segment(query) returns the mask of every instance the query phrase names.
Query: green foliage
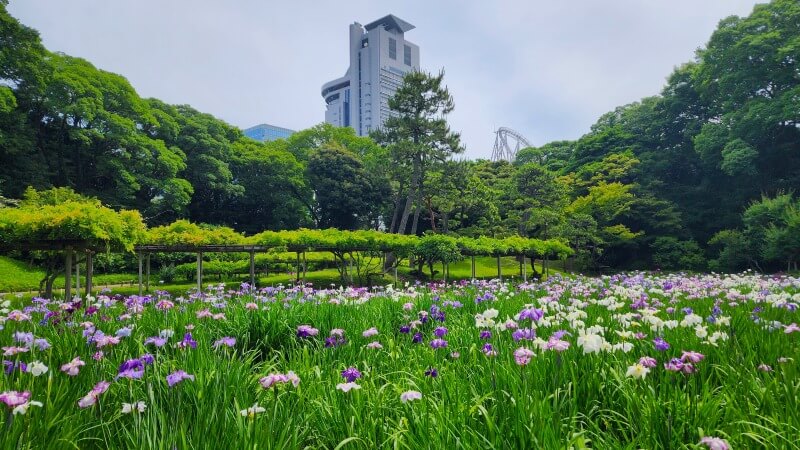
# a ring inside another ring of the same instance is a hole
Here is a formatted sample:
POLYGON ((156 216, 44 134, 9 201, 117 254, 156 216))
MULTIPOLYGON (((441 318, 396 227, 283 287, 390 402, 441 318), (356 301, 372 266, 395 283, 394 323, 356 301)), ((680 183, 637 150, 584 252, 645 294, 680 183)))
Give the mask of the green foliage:
POLYGON ((30 195, 18 208, 0 208, 0 245, 15 247, 38 241, 82 241, 92 247, 102 247, 114 250, 132 251, 134 245, 142 241, 145 235, 145 227, 140 214, 136 211, 123 210, 118 212, 101 205, 96 200, 88 201, 80 201, 74 198, 48 205, 48 199, 57 197, 47 192, 41 193, 31 190, 30 195))
POLYGON ((685 241, 681 241, 673 237, 662 237, 656 239, 653 244, 653 260, 657 267, 663 270, 677 270, 681 269, 700 270, 704 267, 705 263, 704 255, 702 250, 696 242, 691 240, 685 241))
POLYGON ((195 224, 185 220, 179 220, 168 225, 156 227, 148 230, 146 242, 150 244, 161 245, 187 245, 242 244, 245 240, 244 236, 228 227, 215 226, 204 224, 195 224))
POLYGON ((317 225, 322 228, 334 228, 353 230, 372 225, 381 213, 382 204, 389 195, 388 185, 369 175, 364 166, 357 156, 344 148, 330 144, 310 154, 306 170, 308 180, 314 194, 316 206, 313 210, 317 225))
POLYGON ((439 262, 443 264, 448 264, 456 261, 462 258, 457 239, 450 236, 433 234, 423 236, 414 250, 415 255, 421 263, 425 263, 429 266, 431 277, 435 276, 433 267, 435 263, 439 262))
POLYGON ((751 146, 741 139, 738 138, 727 143, 721 152, 722 160, 720 167, 722 171, 731 176, 738 175, 756 175, 757 169, 754 165, 759 153, 751 146))
POLYGON ((422 208, 420 200, 424 197, 424 184, 426 176, 432 164, 444 162, 450 157, 463 151, 460 142, 460 134, 451 131, 445 116, 454 110, 454 101, 446 86, 443 85, 444 72, 434 75, 422 72, 414 71, 405 75, 402 84, 388 103, 389 108, 397 114, 389 117, 380 129, 373 131, 372 136, 377 142, 387 146, 394 164, 393 177, 396 186, 394 218, 389 230, 401 234, 416 234, 418 218, 422 208), (412 213, 412 207, 416 207, 410 231, 406 227, 412 213))
MULTIPOLYGON (((455 105, 442 74, 410 73, 388 105, 395 113, 372 138, 356 136, 354 129, 321 124, 272 143, 259 143, 244 137, 238 129, 190 107, 169 105, 155 99, 142 99, 123 77, 99 69, 83 59, 47 52, 35 31, 18 23, 0 3, 0 79, 8 81, 0 88, 0 183, 4 197, 20 199, 30 185, 39 192, 57 185, 116 209, 138 209, 152 227, 180 220, 221 225, 253 236, 246 241, 295 248, 331 247, 340 266, 360 265, 359 259, 396 251, 399 258, 408 257, 420 240, 397 241, 381 235, 338 234, 329 230, 268 233, 263 230, 297 230, 301 228, 378 229, 415 236, 430 232, 478 238, 459 247, 463 253, 506 254, 510 249, 476 243, 482 239, 522 236, 569 243, 580 268, 700 267, 696 257, 677 258, 680 248, 693 255, 709 250, 711 267, 727 270, 749 267, 778 271, 797 262, 794 207, 755 205, 762 196, 775 199, 800 187, 800 30, 800 5, 794 0, 775 0, 756 6, 750 16, 725 18, 693 61, 675 68, 661 94, 616 108, 600 117, 587 134, 574 141, 558 141, 519 151, 516 162, 454 161, 450 158, 462 151, 458 134, 451 131, 445 118, 455 105)), ((54 207, 69 198, 54 190, 52 200, 37 200, 54 207)), ((399 264, 390 254, 379 270, 399 264)), ((187 242, 204 242, 189 232, 187 242)), ((229 235, 236 243, 244 237, 229 235)))

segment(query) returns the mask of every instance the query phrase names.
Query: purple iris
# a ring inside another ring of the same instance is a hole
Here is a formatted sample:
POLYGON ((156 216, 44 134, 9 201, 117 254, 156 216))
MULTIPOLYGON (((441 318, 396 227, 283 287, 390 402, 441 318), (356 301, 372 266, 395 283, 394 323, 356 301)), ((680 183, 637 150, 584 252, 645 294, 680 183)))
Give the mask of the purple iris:
POLYGON ((3 360, 3 364, 5 368, 5 372, 8 376, 12 373, 15 368, 18 368, 20 372, 25 373, 28 371, 27 364, 21 361, 20 361, 15 364, 14 362, 7 360, 3 360))
POLYGON ((348 367, 348 368, 341 372, 341 376, 348 382, 353 382, 361 377, 363 375, 354 367, 348 367))
POLYGON ((342 336, 328 336, 324 341, 325 347, 329 348, 341 346, 347 344, 347 339, 342 336))
POLYGON ((213 346, 214 348, 218 348, 222 346, 230 347, 234 347, 236 343, 236 339, 232 337, 225 336, 214 342, 213 346))
POLYGON ((184 336, 183 340, 178 344, 182 348, 191 347, 192 349, 196 349, 197 345, 197 344, 196 340, 194 340, 191 333, 187 332, 184 336))
POLYGON ((571 335, 568 331, 564 330, 557 330, 551 335, 551 339, 561 339, 565 336, 567 335, 571 335))
POLYGON ((657 337, 653 339, 653 343, 656 350, 661 351, 665 351, 669 349, 670 347, 669 343, 667 343, 664 339, 660 337, 657 337))
POLYGON ((534 308, 527 308, 529 309, 524 309, 520 312, 519 317, 519 321, 523 320, 528 319, 532 321, 538 321, 544 316, 544 312, 540 309, 534 308))
POLYGON ((446 340, 440 339, 435 339, 430 342, 430 344, 431 348, 436 349, 443 348, 447 347, 448 343, 446 340))
POLYGON ((447 334, 448 330, 446 327, 437 327, 434 331, 434 335, 439 338, 440 338, 447 334))
POLYGON ((121 364, 119 368, 117 378, 141 379, 144 374, 144 363, 138 358, 134 359, 128 360, 121 364))
POLYGON ((34 340, 34 335, 30 332, 14 332, 14 340, 15 342, 24 344, 28 346, 32 345, 34 340))
POLYGON ((297 327, 297 336, 300 338, 306 338, 318 335, 319 330, 308 325, 301 325, 297 327))
POLYGON ((431 368, 425 371, 425 376, 430 376, 428 377, 434 378, 438 376, 438 372, 437 369, 433 368, 431 368))
POLYGON ((527 340, 533 340, 536 338, 536 334, 535 330, 530 328, 526 329, 521 328, 517 330, 512 333, 512 337, 514 341, 527 340))
POLYGON ((412 338, 412 343, 416 343, 414 344, 420 343, 423 341, 423 337, 422 333, 417 332, 419 333, 415 333, 412 338))
POLYGON ((173 387, 176 384, 182 381, 182 380, 189 379, 193 381, 195 379, 194 375, 189 374, 182 370, 178 370, 168 375, 166 378, 169 387, 173 387))
POLYGON ((491 339, 492 335, 491 331, 489 330, 481 330, 479 335, 480 339, 485 340, 491 339))
POLYGON ((153 337, 149 337, 144 341, 144 345, 154 345, 157 347, 163 347, 166 343, 167 342, 166 338, 163 338, 159 336, 155 336, 153 337))
POLYGON ((406 334, 410 332, 410 326, 406 325, 404 325, 399 328, 400 333, 406 334))

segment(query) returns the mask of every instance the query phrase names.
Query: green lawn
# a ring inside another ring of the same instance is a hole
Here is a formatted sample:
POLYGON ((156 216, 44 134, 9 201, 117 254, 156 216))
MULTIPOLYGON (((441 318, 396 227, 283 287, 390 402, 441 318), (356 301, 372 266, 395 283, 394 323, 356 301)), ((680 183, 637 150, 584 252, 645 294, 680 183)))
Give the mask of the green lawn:
POLYGON ((4 256, 0 256, 0 292, 11 292, 28 290, 38 288, 39 282, 43 277, 43 271, 40 269, 27 264, 4 256))

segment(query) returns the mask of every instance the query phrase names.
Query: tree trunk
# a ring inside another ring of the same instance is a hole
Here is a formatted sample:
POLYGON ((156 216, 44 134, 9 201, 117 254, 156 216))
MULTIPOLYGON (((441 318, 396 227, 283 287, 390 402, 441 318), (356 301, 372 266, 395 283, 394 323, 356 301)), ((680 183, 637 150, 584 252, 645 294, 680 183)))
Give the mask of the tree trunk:
POLYGON ((408 223, 408 219, 411 213, 411 209, 415 199, 416 199, 417 193, 421 179, 421 174, 422 170, 421 163, 418 158, 414 158, 412 174, 412 178, 401 219, 397 231, 398 234, 405 234, 406 228, 408 223))
POLYGON ((413 236, 417 234, 418 225, 419 221, 419 217, 422 210, 421 203, 420 205, 421 199, 420 193, 418 190, 417 196, 414 203, 415 203, 414 215, 412 223, 412 227, 409 234, 413 236))
POLYGON ((431 228, 433 232, 433 233, 437 233, 436 223, 435 219, 435 215, 433 209, 430 197, 429 196, 425 198, 425 202, 428 210, 431 224, 431 228))
POLYGON ((396 227, 398 224, 398 219, 400 215, 401 211, 402 203, 402 196, 401 191, 399 189, 394 201, 394 208, 392 216, 392 220, 389 229, 389 233, 397 233, 396 227))

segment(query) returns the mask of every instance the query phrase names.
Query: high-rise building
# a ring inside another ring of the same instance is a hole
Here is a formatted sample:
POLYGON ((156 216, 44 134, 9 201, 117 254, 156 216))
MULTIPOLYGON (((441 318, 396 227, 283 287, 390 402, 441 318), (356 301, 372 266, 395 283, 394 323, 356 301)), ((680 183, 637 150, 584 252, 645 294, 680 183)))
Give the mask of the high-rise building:
POLYGON ((364 26, 356 22, 349 26, 349 52, 350 64, 345 76, 324 84, 321 93, 327 105, 325 121, 336 126, 351 126, 359 136, 368 135, 370 131, 381 127, 385 120, 394 113, 389 110, 388 102, 402 82, 404 75, 411 71, 419 70, 419 47, 405 39, 404 33, 416 27, 392 15, 388 15, 364 26))
POLYGON ((292 135, 295 131, 288 129, 267 124, 260 124, 243 130, 243 133, 247 136, 253 139, 264 142, 265 141, 273 141, 279 139, 285 139, 292 135))

